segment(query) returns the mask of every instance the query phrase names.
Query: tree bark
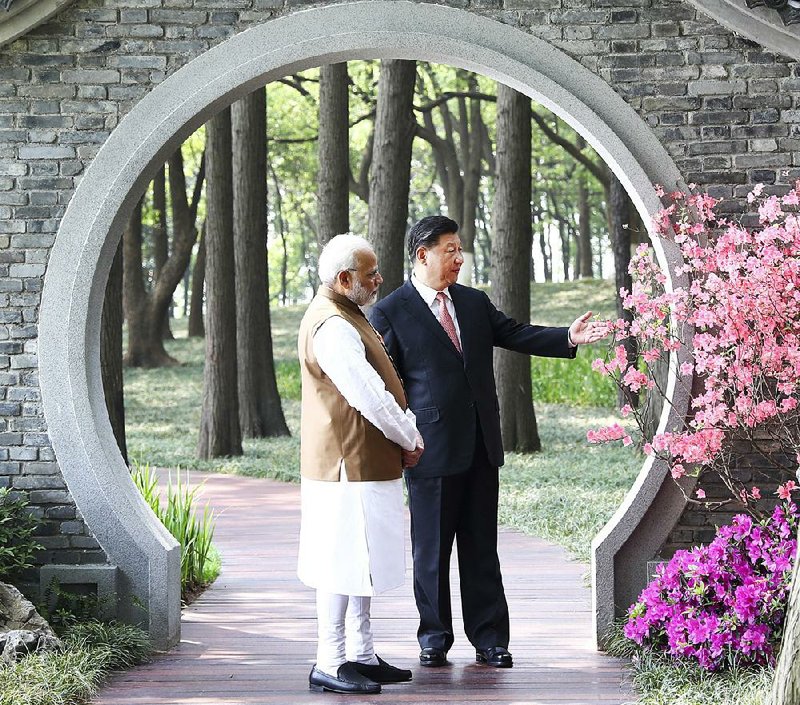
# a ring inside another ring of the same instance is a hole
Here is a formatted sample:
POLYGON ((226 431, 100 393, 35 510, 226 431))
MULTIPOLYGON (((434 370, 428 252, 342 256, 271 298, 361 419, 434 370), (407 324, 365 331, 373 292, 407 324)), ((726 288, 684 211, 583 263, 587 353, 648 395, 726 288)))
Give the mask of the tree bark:
POLYGON ((800 702, 800 573, 796 558, 793 578, 788 599, 788 604, 782 641, 774 674, 770 705, 795 705, 800 702))
POLYGON ((117 444, 124 460, 128 463, 125 428, 125 411, 124 406, 122 330, 123 324, 123 241, 121 240, 114 258, 106 287, 102 316, 101 333, 101 369, 106 407, 117 444))
POLYGON ((190 306, 188 326, 188 337, 205 337, 203 314, 206 251, 205 242, 205 222, 202 227, 198 249, 192 273, 190 306))
POLYGON ((126 306, 126 316, 129 326, 129 333, 135 328, 136 335, 129 334, 126 365, 138 367, 157 367, 165 365, 174 365, 178 362, 168 354, 163 344, 162 327, 172 301, 173 294, 189 263, 196 236, 195 221, 204 179, 205 165, 202 159, 196 180, 191 205, 188 201, 181 151, 179 147, 169 159, 169 179, 171 200, 173 212, 173 244, 172 251, 160 271, 150 293, 145 291, 142 280, 141 231, 141 209, 139 208, 138 235, 129 226, 124 237, 125 299, 130 301, 130 307, 126 306), (138 265, 139 273, 134 271, 138 265))
POLYGON ((587 279, 594 279, 591 237, 590 208, 587 185, 584 176, 580 176, 578 187, 579 227, 580 278, 587 279))
POLYGON ((349 101, 347 63, 323 65, 320 70, 319 104, 318 183, 318 238, 320 245, 325 245, 334 235, 349 231, 349 200, 350 178, 349 149, 349 101))
MULTIPOLYGON (((169 240, 166 207, 166 167, 162 165, 153 181, 153 206, 155 213, 155 221, 153 229, 154 283, 160 277, 169 255, 169 240)), ((161 335, 166 340, 174 339, 170 326, 170 313, 169 307, 163 321, 161 335)))
POLYGON ((371 168, 368 213, 368 238, 375 250, 384 282, 378 294, 384 297, 402 284, 404 272, 404 241, 408 215, 408 203, 412 146, 416 123, 413 113, 413 99, 416 74, 416 62, 403 60, 383 60, 381 64, 372 164, 371 168))
MULTIPOLYGON (((532 246, 531 203, 531 110, 529 98, 502 84, 498 84, 497 118, 496 179, 492 283, 493 298, 497 307, 519 322, 530 322, 530 255, 532 246)), ((528 356, 496 348, 494 358, 500 408, 501 426, 504 448, 524 452, 541 450, 541 446, 532 399, 530 360, 528 356)))
POLYGON ((207 327, 202 410, 197 456, 202 459, 242 454, 237 391, 236 294, 234 276, 233 208, 231 118, 230 108, 225 108, 207 123, 207 142, 206 153, 208 164, 206 242, 207 327))
MULTIPOLYGON (((628 214, 628 196, 620 182, 613 173, 609 173, 608 221, 615 266, 616 306, 618 318, 631 322, 632 316, 631 312, 623 308, 622 300, 618 293, 621 287, 630 292, 632 288, 632 278, 628 270, 631 257, 631 245, 630 230, 627 226, 628 214)), ((638 407, 639 399, 639 394, 627 389, 618 391, 618 405, 630 404, 634 408, 638 407)), ((638 346, 634 338, 628 338, 623 343, 625 347, 629 364, 635 364, 638 357, 638 346)))
POLYGON ((232 105, 235 285, 236 293, 236 339, 237 345, 239 414, 241 434, 253 438, 290 435, 282 410, 276 382, 270 322, 267 250, 267 206, 266 89, 260 88, 232 105))

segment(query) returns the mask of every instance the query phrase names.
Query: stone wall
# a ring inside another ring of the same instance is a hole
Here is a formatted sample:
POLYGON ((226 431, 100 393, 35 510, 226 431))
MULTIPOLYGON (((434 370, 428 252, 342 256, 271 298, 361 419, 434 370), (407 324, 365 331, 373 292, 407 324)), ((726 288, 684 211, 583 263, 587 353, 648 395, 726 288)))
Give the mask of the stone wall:
MULTIPOLYGON (((121 118, 164 77, 233 34, 270 19, 308 7, 304 0, 78 0, 62 13, 0 50, 0 410, 0 484, 27 494, 44 522, 41 539, 46 548, 43 563, 101 564, 106 558, 76 511, 53 454, 41 408, 37 376, 37 319, 47 258, 66 207, 84 171, 121 118)), ((737 211, 752 183, 784 185, 800 177, 800 105, 800 70, 795 62, 734 35, 684 2, 640 0, 451 0, 443 3, 514 26, 547 41, 601 77, 638 112, 675 161, 685 179, 728 201, 722 207, 737 211)))

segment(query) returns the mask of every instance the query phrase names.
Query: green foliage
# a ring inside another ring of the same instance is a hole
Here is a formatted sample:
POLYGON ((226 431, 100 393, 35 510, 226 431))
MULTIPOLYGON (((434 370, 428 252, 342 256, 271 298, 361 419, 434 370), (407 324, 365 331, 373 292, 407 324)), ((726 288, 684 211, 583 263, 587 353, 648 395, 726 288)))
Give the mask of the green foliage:
POLYGON ((197 494, 201 486, 190 487, 188 479, 182 480, 180 468, 176 471, 176 479, 174 483, 170 472, 167 490, 166 502, 162 505, 161 496, 158 489, 158 477, 149 464, 140 465, 135 463, 132 475, 134 482, 140 490, 145 500, 162 523, 181 545, 181 579, 182 595, 186 598, 190 593, 209 582, 211 554, 211 546, 214 530, 214 521, 213 514, 208 504, 204 507, 202 515, 198 516, 196 506, 197 494))
POLYGON ((26 499, 11 493, 8 488, 0 488, 0 579, 12 575, 32 566, 33 559, 37 551, 44 548, 32 537, 40 522, 28 511, 28 503, 26 499))
POLYGON ((58 633, 79 623, 97 620, 108 598, 100 599, 95 592, 83 593, 62 587, 55 577, 45 589, 43 603, 37 605, 37 610, 58 633))
POLYGON ((0 669, 0 705, 74 705, 87 702, 111 672, 131 667, 148 659, 151 649, 147 634, 138 628, 113 622, 109 623, 90 621, 71 626, 63 637, 65 648, 62 652, 43 652, 30 655, 14 665, 0 669))

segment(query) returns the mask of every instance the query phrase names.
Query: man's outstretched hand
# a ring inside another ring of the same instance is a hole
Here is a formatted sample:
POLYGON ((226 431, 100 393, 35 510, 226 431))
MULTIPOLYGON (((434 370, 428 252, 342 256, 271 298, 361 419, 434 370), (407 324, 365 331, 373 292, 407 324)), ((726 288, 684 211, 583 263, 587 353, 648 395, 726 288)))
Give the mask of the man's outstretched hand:
POLYGON ((612 330, 612 324, 608 321, 591 321, 592 312, 588 311, 573 322, 569 328, 570 338, 575 345, 593 343, 609 335, 612 330))

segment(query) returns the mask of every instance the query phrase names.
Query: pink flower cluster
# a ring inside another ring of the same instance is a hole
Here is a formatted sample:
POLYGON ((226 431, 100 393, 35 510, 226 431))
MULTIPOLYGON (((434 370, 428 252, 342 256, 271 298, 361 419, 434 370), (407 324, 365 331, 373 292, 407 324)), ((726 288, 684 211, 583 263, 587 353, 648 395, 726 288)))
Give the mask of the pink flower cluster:
MULTIPOLYGON (((594 361, 594 369, 612 377, 620 387, 636 392, 654 387, 653 363, 679 348, 692 330, 690 357, 678 370, 685 377, 697 376, 703 387, 692 399, 692 412, 683 427, 655 437, 648 447, 674 466, 694 468, 710 464, 717 458, 727 437, 737 430, 752 429, 795 410, 800 396, 800 221, 795 208, 800 202, 800 181, 787 195, 763 197, 764 186, 757 186, 747 199, 758 206, 760 228, 750 230, 714 215, 715 199, 705 194, 671 193, 672 204, 658 212, 653 220, 658 236, 674 241, 682 256, 681 272, 688 274, 688 286, 665 292, 665 277, 646 244, 640 245, 629 266, 633 278, 632 291, 620 290, 624 305, 632 314, 633 322, 617 321, 611 359, 594 361), (620 343, 629 337, 637 338, 641 354, 638 364, 630 364, 620 343)), ((595 431, 595 442, 615 439, 595 431)))
POLYGON ((677 552, 669 562, 658 567, 655 578, 642 592, 637 603, 629 607, 624 635, 640 645, 667 652, 676 658, 692 660, 710 671, 734 665, 774 665, 776 649, 781 637, 796 548, 796 534, 800 513, 795 503, 787 502, 775 508, 770 518, 758 523, 746 514, 737 515, 730 524, 719 529, 715 538, 709 545, 677 552))

